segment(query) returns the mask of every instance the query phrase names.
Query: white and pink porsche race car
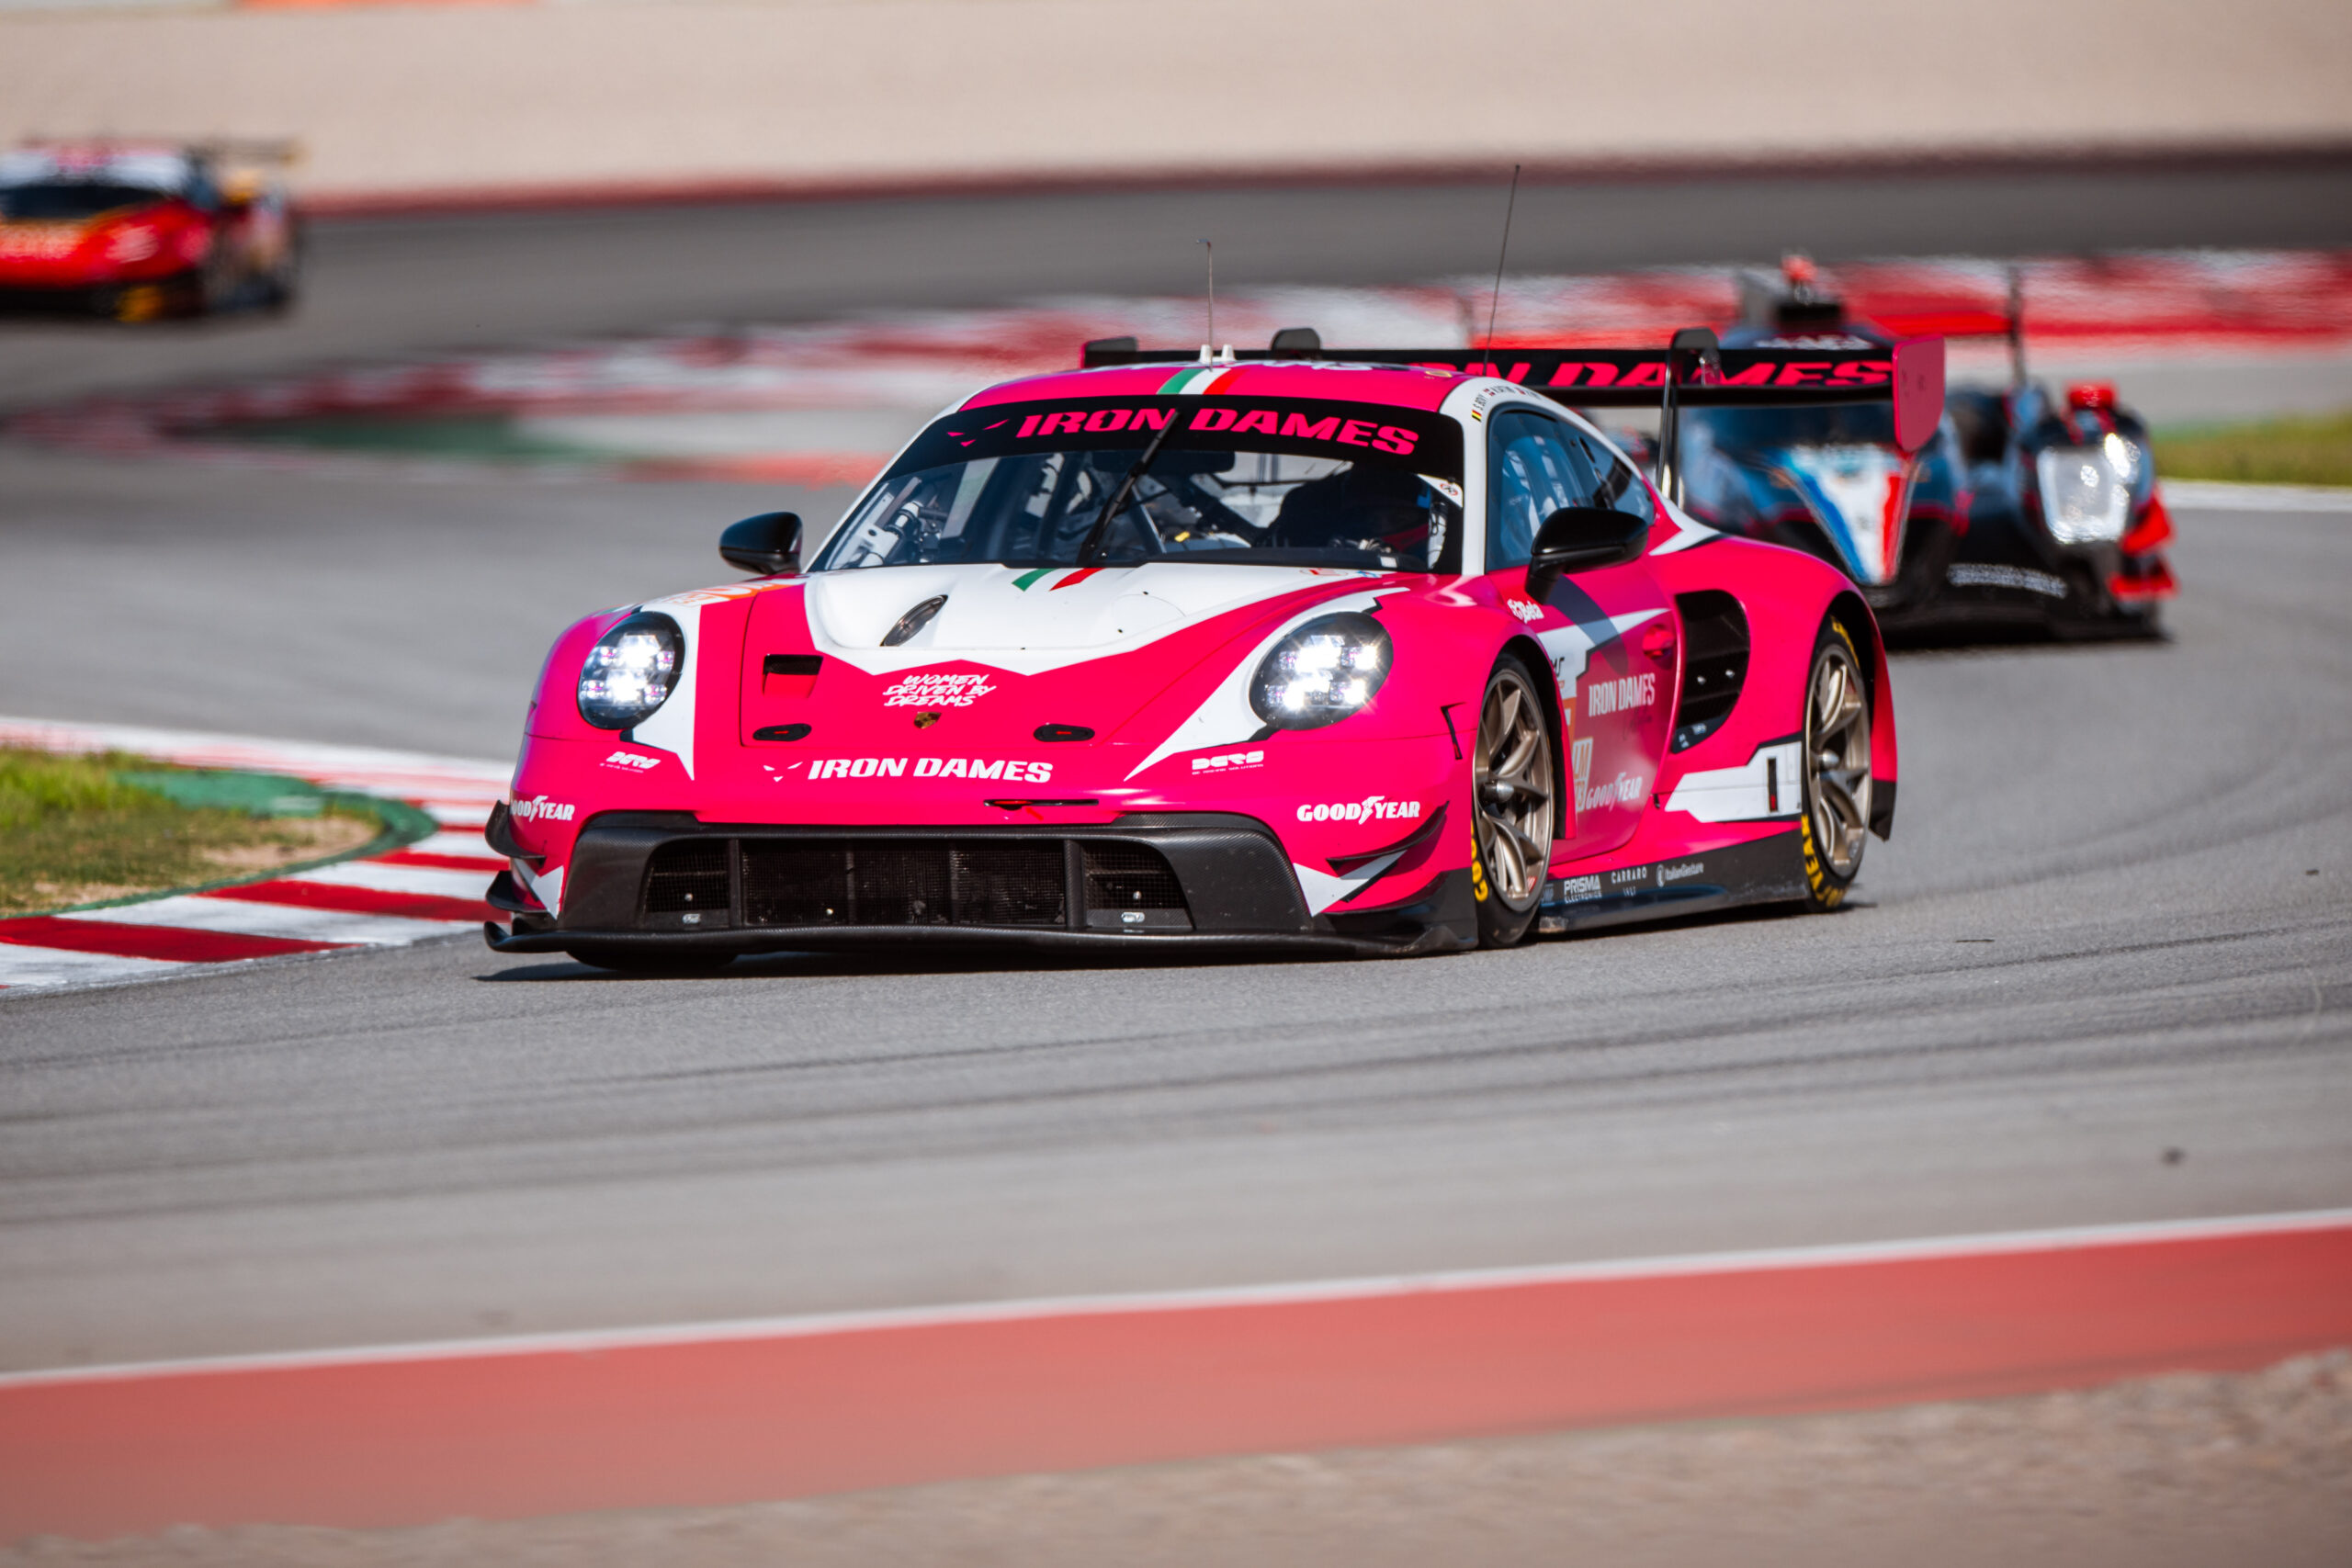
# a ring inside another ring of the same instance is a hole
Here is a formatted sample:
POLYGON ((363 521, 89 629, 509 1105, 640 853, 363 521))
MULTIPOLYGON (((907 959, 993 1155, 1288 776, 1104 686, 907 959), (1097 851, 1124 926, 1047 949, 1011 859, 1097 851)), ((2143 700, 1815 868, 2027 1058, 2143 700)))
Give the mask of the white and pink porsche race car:
POLYGON ((1897 764, 1893 698, 1874 619, 1847 578, 1813 556, 1716 534, 1673 502, 1676 410, 1698 402, 1891 401, 1904 439, 1928 440, 1942 409, 1940 339, 1859 353, 1727 351, 1696 331, 1662 351, 1462 350, 1151 355, 1125 340, 1089 345, 1088 367, 991 386, 933 422, 871 485, 804 568, 797 517, 766 513, 727 529, 720 553, 755 580, 591 615, 557 639, 534 696, 511 799, 487 830, 512 865, 489 893, 512 921, 485 931, 498 952, 552 952, 616 970, 702 968, 750 953, 924 942, 1432 953, 1759 901, 1833 908, 1857 874, 1867 833, 1891 830, 1897 764), (1646 477, 1561 401, 1589 400, 1663 404, 1662 477, 1646 477))

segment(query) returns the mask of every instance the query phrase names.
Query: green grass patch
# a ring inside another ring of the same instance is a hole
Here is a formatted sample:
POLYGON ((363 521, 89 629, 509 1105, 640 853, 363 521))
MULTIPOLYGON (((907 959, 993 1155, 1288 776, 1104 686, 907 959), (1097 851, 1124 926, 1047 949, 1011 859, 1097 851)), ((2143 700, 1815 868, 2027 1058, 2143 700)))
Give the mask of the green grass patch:
POLYGON ((2261 483, 2352 486, 2352 412, 2324 417, 2279 419, 2247 424, 2158 430, 2153 437, 2157 473, 2165 478, 2261 483))
POLYGON ((262 446, 368 457, 441 457, 482 462, 552 462, 574 464, 612 460, 613 454, 532 433, 508 413, 449 415, 322 415, 233 422, 187 432, 193 439, 243 446, 262 446))
POLYGON ((344 852, 370 841, 380 829, 376 818, 341 806, 295 780, 247 784, 256 776, 177 769, 120 753, 79 758, 0 746, 0 914, 23 914, 121 898, 156 890, 266 874, 279 867, 344 852))

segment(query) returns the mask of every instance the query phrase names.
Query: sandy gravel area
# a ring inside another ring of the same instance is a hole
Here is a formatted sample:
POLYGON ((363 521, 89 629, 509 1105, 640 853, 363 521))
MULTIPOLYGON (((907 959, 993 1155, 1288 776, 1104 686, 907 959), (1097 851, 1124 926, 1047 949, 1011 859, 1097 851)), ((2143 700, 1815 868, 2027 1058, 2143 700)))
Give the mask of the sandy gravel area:
POLYGON ((2085 1392, 1828 1416, 1524 1437, 1397 1450, 1251 1457, 1085 1473, 1023 1476, 724 1509, 616 1514, 367 1533, 303 1529, 190 1529, 99 1545, 41 1540, 0 1551, 0 1568, 73 1563, 120 1568, 421 1568, 497 1563, 570 1568, 735 1568, 888 1564, 1122 1565, 1421 1565, 1611 1564, 1612 1568, 1681 1568, 1685 1565, 2065 1568, 2323 1568, 2352 1562, 2352 1352, 2337 1351, 2243 1376, 2182 1375, 2085 1392))
POLYGON ((1949 0, 1891 6, 1881 0, 1485 1, 1450 7, 1397 0, 623 0, 598 4, 0 12, 0 136, 138 132, 300 137, 311 152, 301 176, 315 194, 708 181, 867 182, 1143 172, 1713 160, 2352 142, 2352 8, 2338 0, 1949 0))

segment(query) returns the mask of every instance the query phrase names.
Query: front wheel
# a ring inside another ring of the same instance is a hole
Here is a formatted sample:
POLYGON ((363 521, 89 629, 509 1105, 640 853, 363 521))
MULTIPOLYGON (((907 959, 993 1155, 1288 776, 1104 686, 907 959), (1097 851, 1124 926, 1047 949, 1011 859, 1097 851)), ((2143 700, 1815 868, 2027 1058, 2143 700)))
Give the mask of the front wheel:
POLYGON ((1522 941, 1535 919, 1548 870, 1555 815, 1552 740, 1539 688, 1521 662, 1507 654, 1492 670, 1483 700, 1474 750, 1474 834, 1472 880, 1482 947, 1511 946, 1522 941))
POLYGON ((1803 812, 1800 824, 1807 905, 1821 911, 1835 908, 1843 901, 1859 870, 1869 829, 1871 796, 1870 708, 1859 656, 1846 629, 1832 620, 1822 626, 1813 656, 1802 729, 1803 812))

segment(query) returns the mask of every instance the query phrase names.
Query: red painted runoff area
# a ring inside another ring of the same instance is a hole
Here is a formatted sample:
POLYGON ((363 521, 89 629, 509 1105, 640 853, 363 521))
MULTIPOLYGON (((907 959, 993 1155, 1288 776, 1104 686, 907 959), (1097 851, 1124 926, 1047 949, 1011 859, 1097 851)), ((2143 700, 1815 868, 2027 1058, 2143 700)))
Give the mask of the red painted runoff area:
POLYGON ((181 962, 213 963, 331 950, 349 944, 220 931, 37 916, 0 920, 0 942, 68 951, 181 962))
POLYGON ((494 918, 495 912, 482 900, 374 889, 368 887, 287 879, 248 884, 211 890, 212 897, 355 913, 442 920, 478 922, 494 918))
POLYGON ((2352 1339, 2352 1215, 2335 1214, 1730 1258, 913 1313, 0 1378, 0 1541, 40 1532, 94 1538, 188 1523, 289 1522, 358 1527, 629 1507, 718 1505, 996 1473, 1072 1469, 1227 1453, 1403 1443, 1473 1435, 2008 1394, 2172 1371, 2244 1369, 2352 1339))

